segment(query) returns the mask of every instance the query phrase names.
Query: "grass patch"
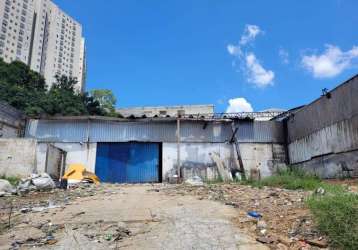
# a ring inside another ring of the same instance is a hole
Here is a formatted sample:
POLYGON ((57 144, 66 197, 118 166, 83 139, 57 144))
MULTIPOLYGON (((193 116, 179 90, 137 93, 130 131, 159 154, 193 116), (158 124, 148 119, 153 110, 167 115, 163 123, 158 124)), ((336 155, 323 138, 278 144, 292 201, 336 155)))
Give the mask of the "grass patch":
POLYGON ((18 182, 19 184, 20 178, 16 177, 12 177, 6 176, 2 175, 4 176, 0 176, 0 179, 4 179, 10 182, 11 185, 16 186, 17 186, 18 182))
POLYGON ((224 180, 220 177, 218 177, 214 179, 206 179, 205 178, 204 183, 211 185, 209 184, 215 184, 224 183, 224 180))
MULTIPOLYGON (((358 249, 358 194, 350 193, 334 188, 331 190, 326 190, 327 193, 323 196, 319 195, 313 195, 307 200, 307 204, 313 215, 319 230, 324 233, 329 237, 331 245, 336 249, 358 249)), ((328 185, 332 187, 336 185, 328 185)))
POLYGON ((268 177, 261 179, 263 180, 257 181, 251 180, 241 181, 241 184, 245 184, 260 188, 264 186, 280 187, 282 188, 294 190, 298 189, 309 190, 313 190, 323 185, 322 181, 318 177, 311 175, 307 174, 297 170, 282 170, 275 175, 268 177))

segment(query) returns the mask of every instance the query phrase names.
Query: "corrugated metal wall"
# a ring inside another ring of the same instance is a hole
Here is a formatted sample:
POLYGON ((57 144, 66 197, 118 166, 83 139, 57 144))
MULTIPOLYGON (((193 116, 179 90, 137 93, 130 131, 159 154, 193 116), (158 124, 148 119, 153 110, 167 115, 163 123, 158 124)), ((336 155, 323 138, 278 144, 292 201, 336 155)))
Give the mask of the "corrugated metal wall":
POLYGON ((293 164, 310 160, 315 157, 335 153, 340 153, 355 150, 353 149, 358 149, 358 116, 356 116, 351 119, 342 121, 326 127, 303 138, 295 141, 289 144, 288 149, 289 150, 290 162, 293 164))
POLYGON ((17 126, 20 124, 22 117, 23 116, 21 112, 4 102, 0 101, 0 121, 7 122, 5 123, 12 124, 13 126, 17 126))
MULTIPOLYGON (((66 121, 64 120, 29 120, 26 132, 26 137, 36 138, 40 141, 49 142, 124 142, 132 141, 153 142, 176 142, 176 121, 146 122, 128 122, 89 120, 91 121, 81 120, 66 121)), ((230 140, 232 136, 231 122, 218 122, 212 121, 208 122, 200 121, 182 121, 180 129, 181 139, 182 142, 226 142, 230 140)), ((258 121, 256 122, 245 122, 235 125, 240 127, 237 135, 239 142, 259 142, 268 143, 272 142, 283 143, 283 130, 281 122, 271 121, 258 121)))
POLYGON ((248 121, 242 120, 244 121, 235 122, 235 126, 239 128, 238 133, 237 131, 236 137, 239 142, 261 142, 272 143, 270 142, 279 143, 284 143, 284 136, 283 123, 276 121, 248 121))
POLYGON ((317 100, 296 113, 287 121, 289 142, 288 148, 290 161, 293 164, 308 161, 314 158, 329 154, 335 154, 349 151, 358 150, 358 75, 348 81, 344 84, 339 86, 331 92, 331 98, 322 97, 317 100))
POLYGON ((348 81, 344 84, 339 86, 331 92, 331 98, 321 97, 311 104, 303 108, 294 114, 295 115, 288 120, 288 136, 289 142, 295 141, 323 128, 331 125, 340 121, 349 119, 358 114, 358 75, 348 81))
POLYGON ((18 137, 22 128, 23 124, 23 115, 22 113, 11 106, 4 102, 0 101, 0 138, 11 138, 18 137))

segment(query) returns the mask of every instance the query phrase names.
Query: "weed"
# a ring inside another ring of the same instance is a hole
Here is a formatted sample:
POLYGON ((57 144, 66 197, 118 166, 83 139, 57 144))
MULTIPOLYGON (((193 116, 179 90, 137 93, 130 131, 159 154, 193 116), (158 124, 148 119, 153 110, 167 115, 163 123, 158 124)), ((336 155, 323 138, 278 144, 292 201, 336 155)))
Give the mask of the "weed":
POLYGON ((336 188, 335 187, 322 196, 318 195, 313 195, 306 201, 312 213, 320 231, 326 234, 329 238, 332 246, 336 249, 358 249, 358 195, 353 193, 349 193, 336 188))
POLYGON ((308 190, 313 190, 323 185, 322 184, 321 180, 315 176, 306 174, 301 171, 295 170, 281 170, 275 175, 268 177, 264 178, 259 181, 250 180, 242 181, 241 184, 249 185, 260 188, 264 186, 280 187, 293 190, 299 189, 308 190))
POLYGON ((15 186, 19 183, 20 179, 17 177, 6 176, 2 175, 1 177, 0 175, 0 179, 4 179, 10 182, 10 185, 11 183, 14 187, 15 186))
POLYGON ((213 179, 205 179, 204 181, 205 183, 210 185, 211 184, 216 184, 223 183, 224 181, 222 177, 218 176, 217 178, 213 179))

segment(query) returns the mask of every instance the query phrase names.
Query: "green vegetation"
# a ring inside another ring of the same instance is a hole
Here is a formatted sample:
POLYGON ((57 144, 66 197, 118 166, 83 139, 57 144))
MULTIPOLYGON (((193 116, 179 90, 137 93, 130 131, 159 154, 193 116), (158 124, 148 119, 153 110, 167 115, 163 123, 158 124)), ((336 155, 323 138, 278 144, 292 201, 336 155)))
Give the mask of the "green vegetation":
POLYGON ((307 204, 313 215, 319 230, 323 233, 327 235, 330 240, 331 246, 335 249, 358 249, 358 195, 353 193, 349 193, 344 186, 336 184, 329 184, 314 176, 298 171, 287 170, 285 171, 281 171, 276 175, 257 181, 249 180, 240 182, 240 183, 250 185, 257 187, 269 186, 278 187, 295 190, 297 189, 310 190, 316 190, 321 187, 324 191, 323 194, 318 192, 311 195, 307 200, 307 204))
POLYGON ((77 83, 77 78, 57 75, 56 80, 51 89, 47 90, 44 78, 38 73, 32 70, 24 63, 17 61, 7 64, 0 57, 0 99, 8 103, 14 107, 22 111, 27 115, 31 117, 36 117, 46 115, 61 115, 65 116, 88 115, 114 115, 106 110, 107 106, 102 107, 100 102, 93 96, 87 93, 81 94, 74 88, 77 83))
POLYGON ((219 176, 214 179, 205 179, 204 182, 205 183, 209 185, 213 184, 217 184, 225 182, 224 181, 222 177, 219 176))
POLYGON ((94 98, 94 100, 99 102, 101 108, 106 111, 108 115, 112 116, 116 116, 115 108, 116 100, 117 102, 116 98, 111 90, 107 89, 95 89, 90 91, 90 96, 94 98))
POLYGON ((327 192, 325 195, 313 195, 308 199, 307 203, 312 213, 320 231, 326 234, 329 238, 332 246, 336 249, 358 249, 358 194, 350 193, 336 189, 334 193, 327 192))
POLYGON ((13 177, 7 176, 2 175, 1 177, 0 175, 0 179, 4 179, 10 182, 11 185, 15 186, 19 183, 20 179, 17 177, 13 177))
POLYGON ((268 177, 264 178, 259 181, 251 180, 241 181, 240 183, 249 185, 261 188, 261 187, 265 186, 269 186, 278 187, 294 190, 298 189, 309 190, 313 190, 319 187, 323 184, 320 179, 315 176, 306 174, 304 172, 296 170, 281 170, 275 175, 268 177))

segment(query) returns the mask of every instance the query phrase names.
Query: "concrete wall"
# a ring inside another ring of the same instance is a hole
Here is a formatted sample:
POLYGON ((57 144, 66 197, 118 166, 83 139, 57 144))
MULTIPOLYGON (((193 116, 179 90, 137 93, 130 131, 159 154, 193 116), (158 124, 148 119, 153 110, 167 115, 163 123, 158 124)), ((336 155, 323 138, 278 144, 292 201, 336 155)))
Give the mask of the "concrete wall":
MULTIPOLYGON (((186 177, 197 175, 205 179, 214 179, 219 176, 217 175, 216 165, 209 154, 215 153, 219 154, 226 167, 234 168, 235 166, 233 151, 233 147, 231 144, 223 143, 180 143, 180 154, 182 174, 186 177)), ((163 143, 162 158, 163 172, 163 181, 167 181, 170 176, 176 174, 177 166, 177 143, 163 143)))
POLYGON ((270 176, 274 173, 279 169, 286 168, 285 159, 286 161, 285 149, 284 145, 280 144, 258 143, 242 143, 239 145, 244 167, 248 177, 251 169, 259 169, 260 171, 261 177, 265 177, 270 176))
POLYGON ((125 117, 129 117, 132 116, 137 117, 141 117, 144 115, 147 117, 153 117, 155 116, 164 117, 168 116, 173 117, 177 117, 179 113, 180 115, 199 114, 210 114, 214 113, 214 105, 185 105, 181 106, 163 106, 147 107, 143 107, 121 108, 115 111, 125 117))
POLYGON ((36 172, 36 148, 37 142, 33 139, 25 139, 15 138, 13 139, 0 139, 0 175, 12 176, 25 177, 35 172, 36 172))
MULTIPOLYGON (((226 143, 182 143, 180 147, 181 166, 184 170, 184 173, 188 175, 198 175, 204 178, 213 179, 218 177, 216 165, 210 156, 210 154, 215 153, 219 154, 221 159, 226 167, 233 169, 238 168, 235 158, 236 158, 236 152, 235 152, 232 144, 226 143)), ((259 143, 240 143, 240 150, 245 170, 248 177, 251 169, 260 169, 261 177, 269 176, 280 168, 285 168, 286 166, 285 147, 281 144, 259 143)), ((173 143, 163 143, 163 181, 167 181, 168 177, 176 173, 177 165, 177 144, 173 143)))
MULTIPOLYGON (((92 172, 95 172, 96 153, 97 145, 96 143, 51 143, 51 145, 61 149, 66 152, 67 152, 66 157, 66 168, 67 170, 70 164, 81 163, 85 165, 86 169, 92 172)), ((46 155, 47 151, 48 143, 38 143, 37 152, 37 167, 39 173, 45 172, 46 164, 46 155)))

